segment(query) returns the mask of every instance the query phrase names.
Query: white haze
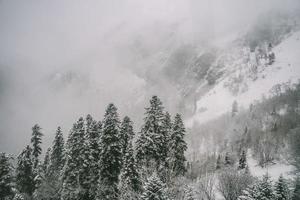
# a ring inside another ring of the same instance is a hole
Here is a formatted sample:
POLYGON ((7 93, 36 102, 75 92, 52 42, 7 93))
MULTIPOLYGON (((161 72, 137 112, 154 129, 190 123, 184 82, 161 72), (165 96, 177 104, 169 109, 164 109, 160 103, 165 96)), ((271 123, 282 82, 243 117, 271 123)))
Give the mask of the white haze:
POLYGON ((262 13, 272 10, 288 10, 299 6, 298 1, 288 0, 228 0, 153 0, 149 1, 133 0, 101 0, 75 1, 69 0, 29 1, 15 1, 1 0, 0 5, 0 150, 16 154, 29 140, 32 126, 37 122, 43 128, 45 146, 51 143, 57 126, 62 126, 66 136, 72 124, 79 117, 89 113, 99 121, 102 117, 107 103, 113 102, 118 106, 121 117, 128 114, 137 124, 137 131, 144 112, 143 108, 148 104, 149 97, 154 94, 161 96, 166 107, 173 113, 177 111, 177 101, 180 97, 176 90, 175 86, 166 81, 159 70, 162 66, 157 65, 154 55, 160 50, 183 44, 199 44, 204 45, 215 44, 241 32, 248 26, 262 13))

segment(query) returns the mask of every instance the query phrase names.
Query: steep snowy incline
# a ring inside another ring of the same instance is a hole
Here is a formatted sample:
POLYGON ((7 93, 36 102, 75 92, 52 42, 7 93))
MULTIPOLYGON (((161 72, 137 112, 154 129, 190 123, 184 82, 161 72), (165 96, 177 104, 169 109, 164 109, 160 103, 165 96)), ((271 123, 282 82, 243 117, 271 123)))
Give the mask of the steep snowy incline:
POLYGON ((247 85, 247 89, 245 92, 235 95, 225 86, 231 77, 226 77, 212 88, 209 92, 200 98, 197 102, 197 110, 195 114, 191 119, 187 120, 187 125, 192 126, 195 122, 199 123, 203 123, 213 119, 231 110, 232 104, 235 100, 238 102, 239 107, 247 108, 253 101, 261 99, 263 95, 267 96, 270 95, 270 91, 274 85, 288 82, 293 83, 297 82, 300 78, 300 31, 292 34, 273 49, 276 57, 275 61, 272 65, 268 65, 262 70, 257 73, 257 80, 245 79, 243 83, 247 85))

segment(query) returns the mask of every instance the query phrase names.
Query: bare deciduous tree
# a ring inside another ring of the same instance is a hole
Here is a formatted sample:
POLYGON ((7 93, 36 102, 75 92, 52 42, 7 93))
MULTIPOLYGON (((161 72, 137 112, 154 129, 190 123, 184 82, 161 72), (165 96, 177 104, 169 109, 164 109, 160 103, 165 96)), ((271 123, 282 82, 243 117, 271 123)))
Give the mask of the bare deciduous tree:
POLYGON ((244 172, 240 172, 232 169, 226 169, 226 170, 220 173, 218 177, 218 183, 217 188, 224 198, 226 200, 236 200, 242 192, 252 181, 252 177, 248 174, 244 172))

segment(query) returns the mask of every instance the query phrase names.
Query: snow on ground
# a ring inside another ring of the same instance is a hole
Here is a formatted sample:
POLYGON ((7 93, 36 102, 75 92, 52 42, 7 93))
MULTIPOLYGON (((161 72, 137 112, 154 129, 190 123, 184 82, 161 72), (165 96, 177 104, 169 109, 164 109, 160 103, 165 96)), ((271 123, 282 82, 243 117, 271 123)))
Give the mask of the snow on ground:
POLYGON ((187 126, 192 126, 194 122, 203 123, 213 119, 231 110, 231 107, 234 100, 238 102, 239 106, 246 108, 255 100, 260 100, 264 94, 268 96, 270 90, 274 85, 289 82, 293 83, 297 82, 300 77, 300 31, 294 33, 273 49, 276 57, 274 64, 266 67, 259 75, 257 80, 253 81, 251 80, 247 80, 248 90, 245 92, 235 96, 226 88, 224 86, 229 77, 225 78, 221 81, 209 92, 197 101, 197 110, 195 115, 191 119, 187 120, 187 126))
POLYGON ((253 176, 261 178, 261 177, 267 173, 271 178, 274 181, 276 181, 279 177, 282 174, 285 178, 290 179, 288 178, 293 178, 292 171, 293 173, 294 167, 291 165, 290 165, 283 163, 277 163, 272 165, 266 166, 268 167, 263 168, 259 166, 257 161, 252 157, 251 152, 252 151, 249 151, 247 157, 248 158, 247 161, 249 168, 250 172, 253 176))

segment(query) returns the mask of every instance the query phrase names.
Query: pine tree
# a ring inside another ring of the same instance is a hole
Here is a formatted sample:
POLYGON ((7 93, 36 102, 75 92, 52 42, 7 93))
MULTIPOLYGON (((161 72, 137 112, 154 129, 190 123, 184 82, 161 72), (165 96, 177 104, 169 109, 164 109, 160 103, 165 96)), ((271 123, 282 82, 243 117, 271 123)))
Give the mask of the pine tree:
POLYGON ((264 174, 262 181, 259 183, 257 196, 256 198, 260 199, 271 200, 275 199, 273 188, 272 186, 272 182, 268 174, 266 174, 265 176, 264 174))
POLYGON ((10 162, 11 158, 11 157, 4 153, 0 152, 0 199, 7 199, 13 195, 12 186, 13 181, 12 170, 12 166, 10 162))
POLYGON ((164 115, 164 117, 162 123, 162 135, 160 145, 159 147, 160 151, 160 156, 161 154, 159 169, 157 170, 158 174, 163 182, 169 182, 171 177, 170 163, 170 159, 169 159, 171 155, 170 156, 169 145, 171 136, 172 128, 171 117, 169 113, 167 111, 164 115))
POLYGON ((296 180, 295 188, 292 195, 292 200, 299 200, 300 198, 300 178, 299 176, 296 180))
POLYGON ((165 186, 163 183, 156 174, 153 174, 147 181, 145 185, 143 194, 141 195, 141 199, 144 200, 168 200, 166 191, 165 190, 165 186))
POLYGON ((64 163, 64 141, 60 126, 59 128, 58 126, 53 143, 52 148, 48 148, 48 149, 46 153, 44 162, 43 167, 44 172, 42 180, 40 184, 40 185, 35 193, 37 199, 44 199, 59 200, 60 198, 60 192, 62 187, 61 176, 61 171, 63 167, 64 163))
POLYGON ((131 141, 132 140, 134 136, 133 127, 133 123, 128 116, 125 116, 121 124, 120 134, 120 138, 122 149, 122 155, 124 156, 126 152, 126 150, 128 146, 129 141, 131 141))
POLYGON ((246 168, 247 167, 246 152, 247 151, 243 150, 239 160, 239 164, 238 169, 241 170, 246 168))
POLYGON ((150 165, 155 164, 156 169, 160 165, 162 157, 160 148, 162 144, 163 132, 162 124, 164 117, 163 108, 161 100, 157 96, 153 96, 150 102, 150 107, 146 108, 145 118, 144 119, 144 123, 142 127, 141 134, 137 141, 136 150, 137 148, 137 158, 138 162, 146 166, 146 167, 150 167, 150 165))
POLYGON ((129 140, 127 149, 125 153, 123 166, 121 176, 121 188, 123 188, 123 192, 125 190, 129 190, 138 193, 141 189, 141 183, 140 178, 137 167, 132 146, 132 142, 130 141, 129 140))
POLYGON ((94 121, 91 115, 87 115, 86 119, 85 138, 84 149, 85 147, 84 154, 84 158, 85 156, 84 162, 83 169, 80 180, 83 184, 83 186, 85 189, 85 199, 95 199, 96 195, 97 188, 97 184, 99 177, 99 165, 98 161, 99 161, 100 148, 99 144, 102 126, 101 122, 94 121))
POLYGON ((119 176, 121 168, 122 159, 119 128, 120 130, 120 123, 117 111, 117 109, 113 104, 109 104, 106 110, 103 122, 103 129, 101 137, 101 141, 100 168, 99 174, 100 172, 99 184, 97 194, 98 199, 102 199, 113 200, 118 199, 118 188, 119 176))
POLYGON ((62 174, 62 189, 61 196, 62 200, 66 200, 81 199, 82 195, 82 189, 79 181, 79 177, 81 172, 84 161, 83 154, 84 156, 84 150, 83 146, 84 142, 84 121, 81 116, 78 121, 74 124, 67 141, 66 154, 66 162, 62 174))
POLYGON ((262 180, 258 180, 257 182, 246 189, 244 190, 242 195, 240 196, 239 196, 238 200, 276 200, 272 186, 272 182, 268 174, 267 174, 263 176, 262 180))
POLYGON ((42 141, 41 138, 44 135, 41 133, 41 129, 39 125, 37 124, 32 127, 32 137, 31 139, 32 147, 33 163, 33 167, 36 168, 39 162, 39 155, 40 155, 42 151, 41 146, 42 141))
POLYGON ((101 150, 100 145, 99 145, 102 132, 102 123, 101 121, 97 122, 98 121, 93 121, 92 126, 92 133, 90 136, 89 145, 91 156, 91 167, 89 176, 91 177, 90 188, 89 195, 91 199, 94 199, 96 197, 97 193, 97 187, 99 176, 99 171, 100 169, 99 162, 101 150))
POLYGON ((170 157, 171 163, 171 168, 175 176, 182 175, 186 172, 186 171, 184 163, 186 159, 184 154, 187 149, 187 145, 185 141, 184 140, 185 132, 185 128, 182 120, 180 115, 176 113, 175 118, 173 124, 172 135, 171 133, 170 143, 169 147, 171 152, 171 159, 170 157))
POLYGON ((43 165, 43 170, 46 175, 48 172, 50 161, 51 148, 48 148, 45 155, 43 165))
POLYGON ((27 147, 22 151, 18 157, 16 172, 16 186, 20 193, 24 193, 30 196, 32 196, 33 193, 35 189, 35 183, 34 178, 32 158, 32 150, 29 146, 25 146, 27 147))
POLYGON ((82 187, 81 194, 81 198, 84 199, 89 200, 89 192, 91 185, 91 181, 92 177, 90 176, 91 174, 91 168, 94 163, 93 160, 91 152, 90 145, 92 138, 94 134, 92 125, 94 120, 90 114, 88 114, 85 119, 84 136, 84 142, 82 145, 82 155, 83 161, 82 166, 80 170, 79 177, 80 186, 82 187))
POLYGON ((286 181, 283 177, 281 174, 278 180, 275 184, 275 192, 276 200, 288 200, 289 198, 289 191, 288 186, 286 181))
POLYGON ((63 135, 61 129, 61 127, 58 127, 56 132, 54 141, 53 142, 52 150, 50 156, 50 169, 52 172, 57 174, 62 168, 64 165, 64 140, 63 135))
POLYGON ((257 200, 256 198, 257 192, 256 194, 257 190, 257 185, 255 184, 253 185, 252 185, 248 187, 244 190, 243 190, 241 195, 238 198, 238 200, 257 200))

